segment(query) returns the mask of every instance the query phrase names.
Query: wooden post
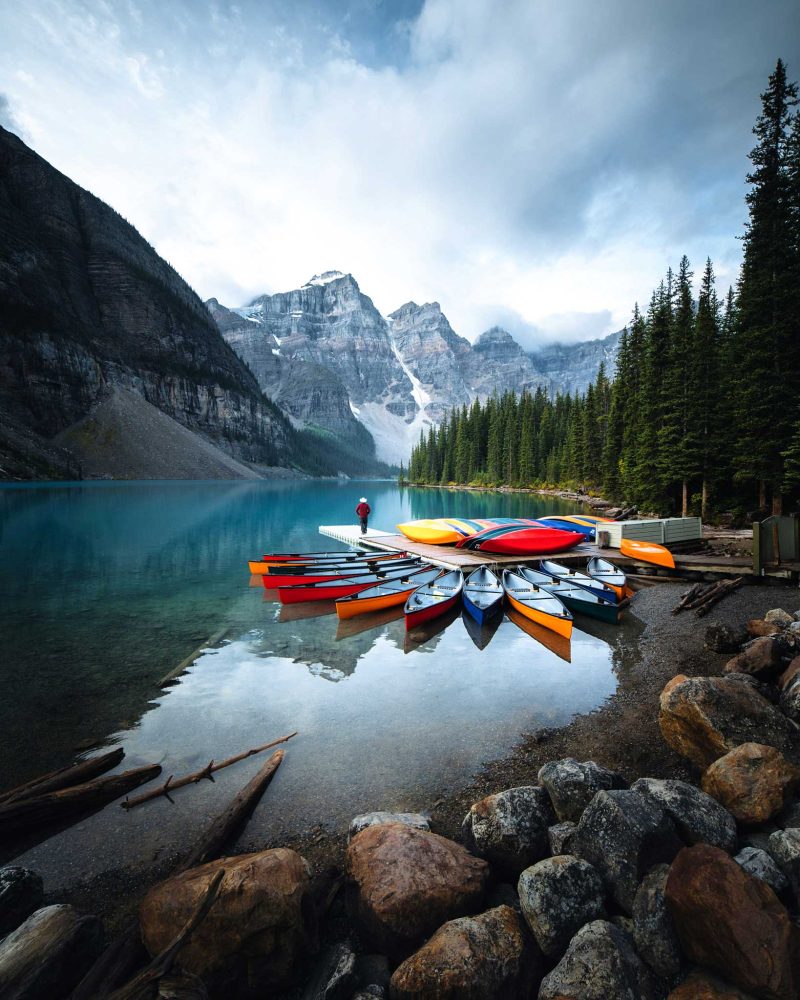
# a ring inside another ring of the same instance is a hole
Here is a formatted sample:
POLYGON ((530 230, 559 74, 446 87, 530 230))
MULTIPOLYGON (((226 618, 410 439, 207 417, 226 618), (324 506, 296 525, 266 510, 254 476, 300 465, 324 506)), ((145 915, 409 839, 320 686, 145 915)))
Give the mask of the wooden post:
POLYGON ((780 540, 779 531, 779 523, 775 520, 772 525, 772 530, 773 552, 775 564, 779 566, 781 562, 780 540))

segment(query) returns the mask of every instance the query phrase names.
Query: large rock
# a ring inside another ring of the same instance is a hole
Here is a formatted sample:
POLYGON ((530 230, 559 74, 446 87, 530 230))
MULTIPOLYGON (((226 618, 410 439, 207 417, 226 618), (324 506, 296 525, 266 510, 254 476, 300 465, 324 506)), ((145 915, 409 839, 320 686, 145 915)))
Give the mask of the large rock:
POLYGON ((343 941, 332 945, 323 951, 316 962, 309 981, 302 995, 302 1000, 349 1000, 356 985, 356 956, 349 942, 343 941))
POLYGON ((788 628, 794 621, 793 615, 780 608, 776 608, 766 612, 764 619, 766 622, 777 625, 781 628, 788 628))
POLYGON ((737 837, 736 823, 732 815, 712 797, 689 783, 672 779, 640 778, 632 786, 632 790, 650 799, 670 816, 681 838, 689 845, 702 842, 709 843, 729 852, 735 850, 737 837))
POLYGON ((347 854, 347 868, 356 890, 356 910, 362 928, 381 950, 394 957, 403 957, 447 920, 472 913, 480 908, 490 876, 488 863, 472 855, 462 846, 435 834, 399 824, 383 824, 366 828, 351 841, 347 854))
POLYGON ((767 884, 781 900, 785 902, 790 886, 787 878, 767 851, 750 846, 746 846, 734 856, 734 860, 749 874, 759 879, 767 884))
POLYGON ((666 905, 665 890, 669 869, 668 865, 659 865, 649 872, 639 886, 634 899, 633 912, 633 935, 638 953, 658 977, 667 983, 675 983, 681 971, 681 958, 680 947, 674 923, 666 905))
POLYGON ((236 975, 244 981, 277 987, 290 979, 297 959, 306 947, 306 937, 303 913, 310 882, 310 870, 305 860, 293 850, 278 848, 257 853, 219 859, 177 875, 153 887, 144 898, 140 910, 140 923, 143 942, 152 956, 163 950, 195 911, 219 869, 226 871, 216 899, 208 914, 179 954, 178 963, 185 971, 203 977, 236 975))
POLYGON ((774 1000, 789 1000, 797 997, 800 990, 800 930, 791 921, 787 912, 770 888, 762 881, 749 875, 726 853, 709 845, 696 845, 682 850, 671 867, 666 889, 667 903, 674 920, 684 953, 693 961, 718 973, 743 990, 774 1000))
POLYGON ((659 989, 652 974, 636 953, 630 936, 622 929, 606 921, 598 920, 584 926, 573 938, 566 953, 556 967, 543 979, 538 996, 540 1000, 629 1000, 655 1000, 663 995, 659 989))
POLYGON ((501 906, 474 917, 461 917, 445 923, 419 950, 400 965, 393 974, 390 985, 390 1000, 493 1000, 500 997, 512 1000, 528 998, 540 975, 541 959, 518 914, 512 907, 501 906))
POLYGON ((577 828, 577 824, 571 821, 566 821, 554 825, 548 828, 548 837, 550 848, 551 855, 569 854, 569 843, 577 828))
POLYGON ((777 831, 769 837, 769 852, 788 880, 798 902, 800 904, 800 828, 788 828, 782 831, 777 831))
POLYGON ((83 977, 103 949, 103 931, 101 921, 95 916, 82 916, 70 905, 53 905, 38 910, 0 942, 0 996, 5 1000, 42 1000, 67 996, 83 977))
POLYGON ((537 786, 523 786, 506 790, 488 797, 472 805, 462 824, 462 833, 466 844, 474 853, 503 869, 516 875, 531 864, 549 854, 548 827, 554 823, 555 818, 547 791, 537 786))
POLYGON ((784 685, 779 698, 779 706, 786 715, 795 722, 800 722, 800 671, 797 672, 791 680, 784 685))
POLYGON ((728 673, 744 673, 752 675, 759 675, 766 674, 780 666, 781 660, 781 647, 777 640, 769 636, 754 639, 744 649, 725 664, 724 671, 728 673))
POLYGON ((780 676, 778 682, 781 688, 784 689, 800 674, 800 655, 793 658, 780 676))
POLYGON ((395 813, 383 811, 376 811, 356 816, 351 820, 348 831, 348 842, 360 832, 369 826, 390 823, 400 823, 424 830, 430 830, 430 822, 428 817, 419 813, 395 813))
POLYGON ((660 697, 659 725, 665 741, 678 753, 704 768, 721 756, 743 743, 756 742, 770 745, 791 756, 798 756, 793 745, 800 731, 790 720, 745 680, 733 675, 726 677, 689 677, 678 675, 665 686, 660 697))
POLYGON ((573 757, 546 763, 538 772, 538 781, 548 792, 559 821, 578 821, 583 811, 599 790, 626 789, 628 785, 619 774, 600 766, 593 761, 578 762, 573 757))
POLYGON ((751 619, 746 624, 746 628, 747 632, 751 637, 756 638, 775 635, 781 632, 781 628, 777 624, 766 621, 762 619, 751 619))
POLYGON ((800 777, 800 769, 791 763, 778 751, 772 747, 754 743, 745 743, 729 752, 710 765, 702 776, 702 789, 724 806, 740 822, 747 825, 757 825, 765 822, 782 811, 789 802, 800 777))
POLYGON ((541 861, 521 873, 518 886, 521 909, 537 943, 545 955, 554 956, 563 952, 576 932, 587 923, 605 917, 603 882, 596 870, 587 861, 568 855, 562 855, 541 861))
POLYGON ((746 994, 709 973, 696 970, 687 976, 683 982, 669 993, 667 1000, 753 1000, 752 994, 746 994))
POLYGON ((706 627, 704 645, 709 649, 716 652, 737 652, 747 638, 747 632, 742 629, 734 629, 730 626, 717 621, 712 621, 706 627))
POLYGON ((43 883, 39 875, 23 867, 9 866, 0 869, 0 939, 22 924, 41 905, 43 898, 43 883))
POLYGON ((599 791, 584 812, 571 843, 574 854, 590 862, 600 873, 610 894, 627 913, 631 913, 637 887, 645 873, 657 863, 669 863, 683 845, 669 816, 651 800, 631 790, 599 791))

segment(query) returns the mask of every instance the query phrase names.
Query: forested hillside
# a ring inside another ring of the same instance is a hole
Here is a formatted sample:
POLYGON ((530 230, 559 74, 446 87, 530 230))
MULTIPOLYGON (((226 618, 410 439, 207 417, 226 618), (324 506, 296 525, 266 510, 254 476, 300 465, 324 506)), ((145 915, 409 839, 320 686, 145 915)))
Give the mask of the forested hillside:
POLYGON ((453 411, 438 430, 432 428, 413 450, 408 475, 411 482, 580 486, 648 510, 709 515, 715 509, 770 507, 777 513, 800 497, 800 118, 796 84, 788 82, 784 64, 779 60, 762 97, 762 111, 756 122, 746 198, 750 218, 743 236, 744 258, 738 284, 719 300, 712 261, 707 259, 698 283, 686 256, 662 280, 643 313, 636 304, 630 324, 623 333, 614 374, 601 369, 584 396, 547 397, 543 391, 506 394, 453 411))

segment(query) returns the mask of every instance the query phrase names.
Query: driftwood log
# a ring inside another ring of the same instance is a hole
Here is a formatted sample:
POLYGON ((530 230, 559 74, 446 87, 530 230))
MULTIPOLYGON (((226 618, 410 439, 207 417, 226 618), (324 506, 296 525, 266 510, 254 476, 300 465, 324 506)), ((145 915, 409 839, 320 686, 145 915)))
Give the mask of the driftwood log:
MULTIPOLYGON (((283 759, 285 751, 277 750, 265 763, 253 778, 235 797, 229 805, 211 825, 173 871, 174 875, 219 857, 226 846, 236 838, 255 808, 283 759)), ((139 935, 138 919, 134 918, 109 945, 72 994, 70 1000, 102 1000, 127 981, 147 956, 139 935)))
POLYGON ((118 765, 124 757, 124 749, 118 748, 109 753, 89 759, 78 764, 65 767, 38 777, 28 782, 0 794, 0 804, 7 802, 31 797, 73 786, 91 780, 118 765))
POLYGON ((215 876, 203 898, 192 916, 169 946, 157 956, 127 984, 110 994, 109 1000, 149 1000, 156 995, 158 981, 170 972, 177 955, 206 916, 215 902, 225 872, 222 868, 215 876))
POLYGON ((164 785, 133 798, 127 798, 120 804, 128 811, 138 805, 161 796, 170 797, 169 793, 178 788, 206 779, 213 780, 212 774, 233 764, 285 742, 297 735, 296 731, 288 735, 226 759, 218 763, 211 761, 204 768, 183 777, 173 780, 174 776, 170 775, 164 785))
POLYGON ((672 609, 672 614, 676 615, 689 606, 690 602, 694 600, 700 593, 706 589, 704 583, 698 583, 683 594, 681 602, 672 609))
POLYGON ((702 617, 710 611, 711 607, 717 604, 720 600, 739 587, 743 582, 743 578, 739 577, 732 580, 728 580, 722 581, 711 590, 695 608, 695 617, 702 617))
POLYGON ((0 803, 0 839, 12 834, 16 835, 35 830, 85 810, 104 805, 161 774, 161 765, 148 765, 118 774, 100 778, 81 784, 36 796, 0 803))

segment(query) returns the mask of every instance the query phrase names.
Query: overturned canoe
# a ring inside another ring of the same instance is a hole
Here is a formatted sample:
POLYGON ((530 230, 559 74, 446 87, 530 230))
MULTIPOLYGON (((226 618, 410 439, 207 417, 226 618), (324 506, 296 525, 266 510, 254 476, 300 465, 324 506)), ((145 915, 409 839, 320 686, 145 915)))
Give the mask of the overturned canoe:
POLYGON ((632 539, 622 538, 620 542, 619 550, 622 555, 641 561, 668 568, 675 569, 674 555, 666 548, 659 544, 632 539))
POLYGON ((568 639, 572 635, 573 622, 572 615, 560 600, 541 588, 531 583, 514 571, 506 570, 503 573, 503 587, 507 598, 512 607, 526 617, 568 639))
POLYGON ((348 619, 358 615, 382 610, 404 604, 407 599, 418 587, 431 582, 442 572, 439 568, 432 568, 428 565, 424 565, 405 579, 384 582, 360 592, 337 600, 335 606, 336 613, 339 619, 348 619))
POLYGON ((517 570, 518 575, 556 597, 574 614, 580 614, 613 624, 618 624, 623 611, 617 603, 597 596, 584 588, 556 578, 542 571, 520 566, 517 570))
POLYGON ((508 555, 541 555, 566 551, 585 541, 584 535, 574 531, 562 530, 545 526, 510 525, 489 529, 459 543, 457 547, 508 555))
POLYGON ((464 585, 463 592, 464 609, 480 624, 502 613, 503 597, 502 585, 496 575, 487 566, 481 566, 471 572, 464 585))
POLYGON ((442 615, 457 604, 461 597, 464 585, 464 578, 461 570, 441 571, 434 581, 419 588, 407 599, 405 606, 405 619, 406 631, 411 630, 442 615))
POLYGON ((613 604, 618 603, 618 596, 616 591, 606 584, 572 568, 551 560, 542 560, 539 564, 539 569, 552 577, 583 588, 596 596, 613 604))

